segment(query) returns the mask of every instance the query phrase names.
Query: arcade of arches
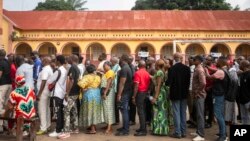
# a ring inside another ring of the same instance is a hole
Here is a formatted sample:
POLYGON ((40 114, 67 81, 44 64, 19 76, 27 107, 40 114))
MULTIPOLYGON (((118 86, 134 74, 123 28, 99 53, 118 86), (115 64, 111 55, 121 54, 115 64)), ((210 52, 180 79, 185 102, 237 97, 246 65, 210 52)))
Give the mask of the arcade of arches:
MULTIPOLYGON (((115 56, 119 57, 123 54, 130 54, 134 55, 138 60, 138 52, 142 51, 149 52, 150 56, 158 58, 171 58, 173 54, 173 43, 170 42, 166 43, 162 41, 157 42, 149 42, 151 41, 140 43, 142 42, 131 42, 127 41, 121 42, 106 42, 102 41, 98 42, 91 42, 81 41, 73 42, 71 41, 63 43, 57 42, 37 42, 36 45, 38 46, 34 46, 34 43, 30 44, 28 40, 27 42, 15 42, 13 52, 20 55, 29 56, 32 50, 37 50, 42 56, 46 55, 57 54, 62 54, 66 56, 72 54, 79 54, 85 57, 86 59, 94 61, 98 61, 98 56, 102 53, 107 53, 108 57, 115 56)), ((233 43, 235 44, 227 43, 183 43, 178 43, 176 47, 176 51, 181 53, 187 57, 199 54, 204 55, 208 55, 211 53, 220 53, 225 56, 229 56, 236 57, 242 55, 246 57, 250 57, 250 44, 246 43, 233 43)))

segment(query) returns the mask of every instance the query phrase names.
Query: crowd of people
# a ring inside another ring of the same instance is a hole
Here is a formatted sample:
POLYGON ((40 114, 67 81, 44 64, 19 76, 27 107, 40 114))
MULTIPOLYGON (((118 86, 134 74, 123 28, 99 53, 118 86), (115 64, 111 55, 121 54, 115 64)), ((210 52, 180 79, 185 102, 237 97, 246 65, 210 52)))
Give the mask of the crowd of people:
MULTIPOLYGON (((194 136, 193 141, 201 141, 205 140, 205 128, 211 128, 216 119, 219 128, 218 141, 224 141, 227 137, 226 125, 237 124, 250 124, 250 62, 242 56, 233 61, 225 57, 214 58, 210 56, 205 57, 200 55, 189 57, 188 64, 184 64, 183 55, 179 53, 175 53, 172 58, 167 58, 155 60, 153 57, 143 58, 135 61, 133 56, 125 54, 119 57, 114 56, 107 60, 107 54, 103 53, 98 57, 99 63, 97 67, 88 60, 83 63, 83 57, 76 55, 71 55, 66 57, 62 55, 40 57, 38 51, 33 51, 30 58, 25 58, 20 55, 11 54, 7 55, 5 50, 0 49, 0 112, 1 116, 11 116, 17 118, 32 118, 38 115, 40 122, 40 127, 37 135, 47 134, 51 137, 56 137, 60 139, 64 139, 80 132, 80 130, 85 129, 87 134, 96 134, 98 130, 98 124, 106 123, 104 134, 110 135, 114 132, 112 127, 119 124, 122 118, 121 128, 118 128, 115 134, 117 136, 127 136, 130 132, 130 126, 136 125, 136 110, 139 118, 139 128, 133 136, 146 136, 149 130, 154 135, 168 136, 179 139, 187 137, 187 127, 192 128, 196 128, 196 132, 190 134, 194 136), (56 126, 54 131, 49 133, 52 121, 55 121, 56 126), (8 111, 13 111, 11 115, 8 111)), ((0 133, 5 129, 15 128, 15 125, 8 124, 0 120, 0 133)))

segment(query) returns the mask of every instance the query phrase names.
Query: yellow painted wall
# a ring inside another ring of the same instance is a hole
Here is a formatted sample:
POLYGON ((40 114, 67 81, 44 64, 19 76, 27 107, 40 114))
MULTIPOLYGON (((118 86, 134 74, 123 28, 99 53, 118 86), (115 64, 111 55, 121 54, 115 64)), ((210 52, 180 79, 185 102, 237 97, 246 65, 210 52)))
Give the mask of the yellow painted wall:
MULTIPOLYGON (((49 43, 56 48, 56 52, 59 54, 63 54, 67 55, 71 54, 72 49, 70 47, 74 46, 79 46, 81 55, 85 55, 90 52, 89 46, 96 44, 100 44, 101 48, 105 48, 101 52, 105 52, 110 55, 112 50, 113 49, 113 54, 117 54, 126 53, 130 52, 132 54, 136 55, 138 51, 140 46, 150 46, 149 52, 153 55, 160 56, 158 55, 164 56, 164 54, 169 54, 173 53, 168 53, 162 49, 166 44, 173 44, 173 40, 196 40, 203 39, 218 40, 223 39, 230 40, 250 40, 250 32, 211 32, 199 31, 195 32, 177 31, 115 31, 20 31, 16 30, 18 33, 18 40, 14 41, 10 44, 8 41, 10 29, 9 24, 4 18, 3 23, 4 39, 3 37, 4 46, 8 52, 15 51, 16 47, 23 43, 27 43, 33 50, 39 50, 44 56, 48 51, 48 46, 44 43, 49 43), (126 49, 112 48, 119 43, 124 44, 130 48, 126 49)), ((209 54, 213 46, 217 44, 221 44, 225 46, 226 50, 218 50, 226 53, 228 49, 230 55, 234 55, 237 48, 242 42, 209 43, 205 42, 201 43, 196 42, 202 47, 195 49, 196 54, 209 54)), ((186 51, 189 46, 196 43, 190 43, 186 42, 184 43, 177 43, 178 49, 176 50, 186 55, 186 51)), ((92 52, 94 56, 95 60, 100 53, 100 51, 98 53, 92 52)), ((247 49, 250 49, 250 44, 249 42, 247 49)))

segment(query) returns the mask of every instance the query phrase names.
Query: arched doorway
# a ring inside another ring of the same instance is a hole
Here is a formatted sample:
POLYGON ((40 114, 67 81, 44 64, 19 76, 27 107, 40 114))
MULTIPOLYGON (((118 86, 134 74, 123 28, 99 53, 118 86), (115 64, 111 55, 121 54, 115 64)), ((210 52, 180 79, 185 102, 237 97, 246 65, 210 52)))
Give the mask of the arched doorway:
POLYGON ((77 55, 81 54, 81 51, 79 45, 78 45, 75 43, 68 43, 63 47, 62 54, 67 56, 72 54, 76 54, 77 55))
POLYGON ((39 47, 38 51, 41 56, 51 55, 55 55, 57 52, 56 48, 53 44, 49 42, 44 42, 46 43, 42 43, 39 47))
POLYGON ((190 44, 186 49, 185 53, 187 58, 191 56, 200 55, 205 55, 205 51, 202 45, 200 44, 190 44))
POLYGON ((148 43, 143 43, 141 44, 137 47, 135 53, 137 54, 135 55, 137 59, 141 58, 141 56, 139 56, 139 53, 142 52, 147 52, 148 53, 150 57, 155 57, 155 48, 153 47, 154 46, 148 43))
POLYGON ((30 57, 32 50, 31 46, 29 44, 25 43, 20 43, 20 44, 16 46, 14 53, 17 55, 23 55, 25 57, 30 57))
POLYGON ((239 56, 245 56, 243 57, 249 58, 250 56, 250 44, 242 44, 238 46, 235 53, 237 59, 239 56))
POLYGON ((94 43, 90 44, 87 48, 86 54, 86 58, 87 60, 91 60, 91 61, 96 64, 98 62, 98 58, 100 54, 105 53, 106 53, 106 51, 103 45, 99 43, 94 43))
MULTIPOLYGON (((161 58, 171 58, 169 59, 173 58, 173 44, 171 43, 169 44, 167 44, 162 47, 161 52, 161 58)), ((181 52, 179 46, 177 46, 176 49, 177 52, 181 52)))
POLYGON ((131 53, 129 48, 126 44, 122 43, 117 43, 119 44, 115 44, 112 49, 111 52, 111 56, 121 57, 123 53, 124 54, 130 54, 131 53))
POLYGON ((229 56, 230 55, 230 51, 228 47, 224 44, 215 44, 211 49, 210 53, 221 53, 222 56, 229 56))

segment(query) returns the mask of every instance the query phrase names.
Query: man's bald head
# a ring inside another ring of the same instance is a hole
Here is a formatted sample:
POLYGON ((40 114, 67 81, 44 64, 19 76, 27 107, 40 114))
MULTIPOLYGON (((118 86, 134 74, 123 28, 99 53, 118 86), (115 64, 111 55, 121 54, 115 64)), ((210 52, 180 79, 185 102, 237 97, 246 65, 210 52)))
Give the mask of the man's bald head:
POLYGON ((181 62, 183 58, 182 54, 177 52, 177 53, 174 54, 173 57, 176 62, 181 62))
POLYGON ((145 68, 146 66, 146 62, 144 60, 140 60, 138 63, 138 67, 141 68, 145 68))

